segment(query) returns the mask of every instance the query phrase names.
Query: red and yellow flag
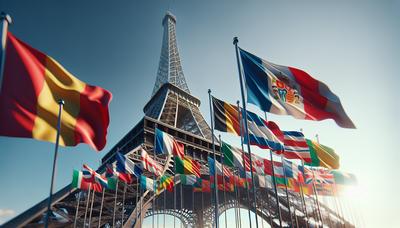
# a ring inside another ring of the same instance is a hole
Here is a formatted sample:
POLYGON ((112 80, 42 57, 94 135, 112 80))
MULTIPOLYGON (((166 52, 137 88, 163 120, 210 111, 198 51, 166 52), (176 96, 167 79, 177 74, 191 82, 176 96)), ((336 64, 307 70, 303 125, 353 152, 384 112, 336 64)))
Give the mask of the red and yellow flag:
POLYGON ((6 44, 6 55, 2 85, 0 92, 0 135, 5 136, 31 138, 44 141, 55 142, 57 130, 58 105, 57 101, 62 98, 65 102, 62 114, 60 138, 60 145, 67 146, 74 146, 80 143, 87 143, 98 151, 103 149, 106 144, 106 136, 109 123, 109 117, 108 106, 113 94, 103 88, 89 85, 76 78, 51 57, 31 47, 8 32, 6 44))

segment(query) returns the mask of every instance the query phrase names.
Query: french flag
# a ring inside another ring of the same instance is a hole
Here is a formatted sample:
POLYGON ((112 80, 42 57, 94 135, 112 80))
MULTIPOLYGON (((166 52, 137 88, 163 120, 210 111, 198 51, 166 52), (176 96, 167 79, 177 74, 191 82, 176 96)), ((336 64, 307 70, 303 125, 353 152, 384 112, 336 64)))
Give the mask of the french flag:
POLYGON ((142 173, 143 172, 141 167, 136 164, 128 158, 119 152, 117 152, 116 157, 117 162, 116 169, 120 174, 120 175, 122 178, 126 178, 128 180, 130 175, 134 175, 137 178, 139 178, 142 173))
POLYGON ((173 156, 177 156, 181 158, 182 160, 184 157, 184 145, 176 140, 175 140, 173 136, 166 133, 156 128, 155 133, 155 138, 156 142, 155 151, 156 154, 172 154, 173 156))

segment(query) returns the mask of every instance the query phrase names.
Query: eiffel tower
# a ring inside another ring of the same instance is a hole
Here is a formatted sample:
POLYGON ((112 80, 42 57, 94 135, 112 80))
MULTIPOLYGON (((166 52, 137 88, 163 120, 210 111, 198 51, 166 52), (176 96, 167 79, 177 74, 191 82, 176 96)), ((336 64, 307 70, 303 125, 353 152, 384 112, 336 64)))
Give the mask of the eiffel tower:
MULTIPOLYGON (((199 110, 200 100, 191 94, 186 82, 183 72, 176 40, 176 18, 172 13, 167 12, 162 22, 164 30, 160 61, 155 84, 151 98, 144 108, 145 117, 119 141, 102 159, 102 164, 97 171, 102 174, 105 170, 106 164, 115 163, 115 152, 121 152, 135 162, 140 162, 139 148, 144 148, 152 155, 154 144, 154 131, 158 128, 172 135, 185 145, 187 155, 198 161, 202 165, 201 173, 205 180, 209 178, 207 158, 212 152, 211 131, 199 110)), ((68 185, 54 194, 50 227, 141 227, 144 218, 156 215, 165 214, 174 216, 180 220, 185 227, 211 227, 215 220, 211 193, 194 193, 191 187, 181 185, 178 181, 176 185, 176 200, 173 193, 166 191, 157 196, 148 191, 141 191, 137 183, 130 185, 120 184, 115 192, 106 190, 103 198, 101 193, 91 193, 73 188, 68 185)), ((252 201, 252 197, 248 198, 243 190, 233 193, 219 193, 220 202, 218 206, 220 214, 231 208, 247 208, 250 204, 250 209, 273 227, 278 227, 278 212, 272 189, 257 189, 257 202, 252 201)), ((291 210, 298 210, 292 217, 288 212, 289 203, 285 199, 283 190, 279 190, 279 206, 282 212, 282 219, 284 224, 289 224, 293 227, 307 227, 307 221, 319 221, 318 213, 314 207, 309 206, 313 199, 306 196, 304 200, 310 204, 305 209, 306 213, 300 213, 304 209, 301 202, 301 197, 295 193, 290 193, 291 210)), ((43 220, 47 207, 47 199, 44 200, 4 224, 3 227, 43 227, 43 220)), ((323 224, 334 227, 354 227, 350 223, 326 206, 321 206, 323 224)), ((163 172, 172 175, 173 160, 165 156, 156 156, 152 157, 164 166, 163 172)), ((217 141, 216 150, 220 160, 219 145, 217 141)))

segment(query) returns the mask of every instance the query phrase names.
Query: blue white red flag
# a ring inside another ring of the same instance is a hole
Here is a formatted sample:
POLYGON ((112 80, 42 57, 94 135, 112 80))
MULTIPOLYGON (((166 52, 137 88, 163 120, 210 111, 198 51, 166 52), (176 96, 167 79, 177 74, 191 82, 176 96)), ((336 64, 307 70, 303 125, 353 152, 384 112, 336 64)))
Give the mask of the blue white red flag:
POLYGON ((83 172, 82 170, 84 177, 83 177, 86 181, 90 181, 93 182, 98 183, 103 187, 107 188, 108 186, 108 182, 107 178, 98 173, 87 165, 85 163, 83 166, 83 172))
POLYGON ((155 151, 156 154, 171 154, 171 155, 180 157, 182 160, 184 157, 184 145, 176 140, 173 136, 166 133, 156 128, 155 133, 156 134, 155 138, 156 142, 155 151))
MULTIPOLYGON (((276 152, 280 153, 283 149, 283 133, 275 123, 271 121, 267 121, 263 119, 256 114, 249 111, 247 111, 248 126, 250 143, 252 145, 256 145, 261 148, 266 149, 270 149, 276 152)), ((247 138, 246 136, 243 142, 247 144, 247 138)))
POLYGON ((271 63, 241 49, 240 50, 240 55, 243 68, 247 91, 247 102, 258 106, 264 111, 280 115, 291 115, 298 119, 318 120, 333 119, 340 126, 346 128, 355 128, 355 126, 344 110, 339 98, 323 83, 315 79, 302 70, 291 67, 283 66, 271 63))
POLYGON ((119 152, 117 152, 116 157, 117 162, 116 169, 119 173, 125 174, 129 174, 133 175, 137 178, 141 177, 140 176, 143 172, 142 167, 138 164, 135 163, 125 156, 119 152))
POLYGON ((292 131, 283 131, 284 140, 284 150, 283 154, 285 158, 290 159, 298 159, 302 160, 307 163, 311 163, 312 161, 308 144, 302 132, 292 131))

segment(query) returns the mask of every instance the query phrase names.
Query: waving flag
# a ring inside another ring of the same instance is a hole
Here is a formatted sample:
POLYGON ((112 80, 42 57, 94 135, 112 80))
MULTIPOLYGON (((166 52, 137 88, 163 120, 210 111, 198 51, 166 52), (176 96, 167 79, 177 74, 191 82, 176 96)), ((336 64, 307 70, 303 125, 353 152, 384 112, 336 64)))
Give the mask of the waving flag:
POLYGON ((334 176, 328 169, 316 168, 310 168, 304 167, 305 179, 305 183, 308 184, 314 183, 319 184, 334 184, 334 176))
POLYGON ((238 148, 232 146, 222 141, 222 143, 221 150, 224 155, 224 164, 230 167, 236 167, 240 169, 240 170, 244 170, 243 163, 243 151, 238 148))
POLYGON ((186 185, 194 186, 198 181, 198 177, 195 176, 197 175, 192 175, 178 174, 177 176, 181 183, 181 184, 186 185))
POLYGON ((283 131, 284 141, 283 139, 284 145, 284 150, 283 154, 285 158, 290 159, 300 159, 308 163, 308 162, 312 162, 311 157, 310 150, 306 140, 302 132, 292 131, 283 131))
MULTIPOLYGON (((283 160, 283 164, 285 169, 284 171, 287 178, 293 178, 297 180, 299 180, 299 174, 300 172, 298 168, 298 165, 288 160, 284 159, 283 160)), ((301 177, 300 178, 301 180, 301 177)))
POLYGON ((357 183, 357 179, 355 175, 354 174, 341 171, 337 170, 330 170, 330 173, 333 174, 335 183, 338 185, 356 185, 357 183))
POLYGON ((176 140, 175 140, 173 136, 166 133, 156 128, 155 133, 156 134, 155 138, 156 142, 155 145, 155 153, 158 154, 171 154, 171 155, 180 157, 182 159, 184 156, 184 145, 176 140))
POLYGON ((74 170, 73 171, 73 177, 72 184, 71 184, 73 188, 78 188, 84 190, 94 190, 97 192, 101 192, 103 188, 99 183, 90 181, 88 179, 84 178, 84 175, 82 171, 74 170))
POLYGON ((140 183, 141 189, 145 190, 149 190, 150 191, 155 192, 157 188, 157 185, 155 181, 154 180, 143 175, 141 175, 139 179, 140 181, 140 183))
POLYGON ((61 117, 60 146, 75 146, 80 143, 86 143, 98 151, 102 150, 106 144, 107 129, 109 124, 109 115, 108 106, 113 94, 103 88, 89 85, 76 78, 55 60, 49 56, 31 47, 8 32, 7 36, 6 55, 2 85, 0 89, 0 135, 5 136, 31 138, 44 141, 56 142, 57 124, 59 107, 58 100, 62 98, 65 102, 61 117))
POLYGON ((309 166, 320 167, 324 167, 330 169, 338 169, 340 165, 339 162, 339 157, 335 152, 333 149, 318 143, 318 142, 310 140, 306 139, 308 140, 306 140, 310 150, 311 160, 313 160, 309 163, 305 164, 309 166))
MULTIPOLYGON (((266 149, 270 149, 275 151, 279 153, 283 150, 283 134, 279 128, 275 123, 271 121, 267 121, 258 116, 257 114, 247 111, 248 126, 250 143, 252 145, 256 145, 261 148, 266 149)), ((247 137, 244 137, 244 143, 248 144, 247 137)))
POLYGON ((214 97, 212 97, 212 101, 214 113, 214 123, 215 129, 223 132, 227 132, 235 134, 239 136, 240 134, 240 129, 239 114, 238 110, 236 106, 225 102, 218 99, 214 97))
POLYGON ((264 111, 280 115, 291 115, 298 119, 318 120, 333 119, 340 127, 349 128, 355 128, 355 126, 345 112, 339 99, 325 84, 315 79, 305 72, 296 68, 277 65, 266 61, 250 53, 240 49, 240 55, 243 67, 247 91, 247 102, 251 103, 258 106, 264 111))
POLYGON ((128 158, 119 152, 117 152, 116 156, 117 164, 117 168, 116 166, 117 171, 121 173, 121 174, 130 175, 134 175, 138 179, 143 172, 142 167, 139 166, 139 164, 136 164, 128 158))
POLYGON ((150 157, 148 153, 142 147, 141 152, 141 160, 143 168, 156 175, 156 176, 160 176, 162 172, 162 168, 158 163, 158 162, 154 160, 154 159, 150 157))
MULTIPOLYGON (((283 178, 284 176, 283 165, 282 163, 277 161, 273 161, 274 169, 273 168, 275 176, 276 177, 283 178)), ((270 160, 266 159, 264 159, 264 170, 265 174, 273 176, 272 167, 272 162, 270 160)))
POLYGON ((160 179, 157 188, 157 194, 159 194, 162 190, 166 189, 170 192, 174 191, 173 190, 174 184, 174 177, 169 175, 163 175, 160 179))
POLYGON ((200 168, 200 164, 196 161, 195 160, 190 158, 187 156, 186 156, 182 159, 178 157, 175 157, 175 167, 176 173, 181 174, 190 174, 194 175, 198 177, 201 177, 200 168))
POLYGON ((208 157, 208 160, 210 172, 210 176, 214 176, 216 172, 217 175, 228 177, 232 176, 234 174, 226 167, 225 167, 219 162, 215 160, 210 157, 208 157), (215 165, 215 170, 214 167, 214 163, 215 165))
POLYGON ((211 187, 210 182, 209 180, 205 180, 200 178, 198 179, 198 183, 199 181, 201 186, 199 187, 194 187, 194 192, 211 192, 211 187))
POLYGON ((101 185, 102 187, 115 190, 116 188, 116 180, 113 178, 108 178, 98 173, 87 165, 85 163, 83 166, 83 171, 85 180, 93 183, 97 183, 101 185), (88 177, 89 175, 89 179, 88 177))
POLYGON ((127 173, 122 173, 117 171, 116 167, 115 167, 111 164, 107 164, 106 169, 106 177, 109 178, 117 178, 121 181, 126 183, 129 184, 133 183, 133 178, 131 174, 127 173))

